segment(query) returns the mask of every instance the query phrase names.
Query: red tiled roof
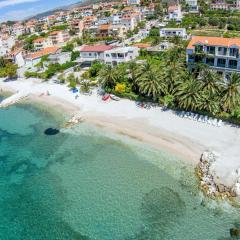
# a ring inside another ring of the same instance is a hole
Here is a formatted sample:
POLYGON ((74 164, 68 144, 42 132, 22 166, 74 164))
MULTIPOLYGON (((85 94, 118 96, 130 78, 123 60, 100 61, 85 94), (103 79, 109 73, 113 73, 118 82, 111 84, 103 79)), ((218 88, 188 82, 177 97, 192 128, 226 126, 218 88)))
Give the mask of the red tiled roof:
POLYGON ((89 46, 85 46, 79 51, 82 52, 102 52, 113 49, 114 47, 115 46, 105 45, 87 45, 89 46))
POLYGON ((61 30, 56 30, 49 33, 49 35, 52 35, 50 36, 55 35, 56 35, 64 31, 61 30))
POLYGON ((49 54, 53 54, 57 52, 60 48, 55 46, 51 47, 48 47, 42 50, 31 54, 30 57, 32 59, 40 58, 41 57, 49 54))
POLYGON ((34 40, 33 39, 33 43, 40 43, 46 40, 47 40, 47 38, 41 37, 42 38, 38 38, 34 40))
POLYGON ((151 44, 147 43, 137 43, 133 45, 133 46, 143 49, 143 48, 147 48, 151 46, 151 44))
POLYGON ((100 25, 99 28, 101 30, 108 30, 109 28, 109 24, 102 24, 104 25, 100 25))
POLYGON ((194 49, 194 46, 197 44, 199 44, 211 46, 222 46, 229 47, 235 45, 239 47, 240 49, 240 38, 231 38, 215 37, 197 36, 193 36, 191 40, 188 45, 187 49, 194 49))

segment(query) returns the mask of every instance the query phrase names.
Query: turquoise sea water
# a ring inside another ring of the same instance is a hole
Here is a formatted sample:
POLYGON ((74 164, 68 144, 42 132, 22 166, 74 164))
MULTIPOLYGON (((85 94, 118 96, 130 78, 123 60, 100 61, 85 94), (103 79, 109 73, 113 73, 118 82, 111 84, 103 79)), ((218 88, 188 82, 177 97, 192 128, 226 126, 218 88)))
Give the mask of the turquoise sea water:
POLYGON ((168 240, 172 239, 181 240, 222 240, 230 239, 229 229, 236 223, 240 223, 240 210, 216 204, 203 198, 197 189, 192 167, 187 165, 181 160, 174 156, 127 138, 109 133, 90 125, 84 124, 72 129, 62 129, 63 117, 41 110, 28 104, 11 107, 0 112, 0 240, 53 240, 57 239, 90 240, 168 240), (49 127, 57 127, 61 129, 61 133, 55 136, 47 136, 42 132, 49 127))

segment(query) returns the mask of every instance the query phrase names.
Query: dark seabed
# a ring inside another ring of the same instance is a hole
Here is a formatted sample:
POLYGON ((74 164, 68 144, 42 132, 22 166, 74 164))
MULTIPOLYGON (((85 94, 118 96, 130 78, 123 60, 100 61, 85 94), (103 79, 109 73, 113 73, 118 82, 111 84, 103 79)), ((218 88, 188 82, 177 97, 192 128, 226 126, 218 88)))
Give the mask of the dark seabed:
POLYGON ((230 239, 229 229, 235 224, 240 222, 240 210, 232 208, 226 204, 218 204, 203 198, 197 189, 193 169, 176 157, 125 137, 107 133, 103 130, 86 124, 81 125, 72 129, 63 129, 63 117, 41 110, 28 104, 11 107, 0 111, 0 240, 51 240, 55 239, 92 240, 156 240, 168 240, 172 239, 183 240, 225 240, 230 239), (55 128, 60 129, 60 133, 49 137, 43 132, 48 128, 55 128))

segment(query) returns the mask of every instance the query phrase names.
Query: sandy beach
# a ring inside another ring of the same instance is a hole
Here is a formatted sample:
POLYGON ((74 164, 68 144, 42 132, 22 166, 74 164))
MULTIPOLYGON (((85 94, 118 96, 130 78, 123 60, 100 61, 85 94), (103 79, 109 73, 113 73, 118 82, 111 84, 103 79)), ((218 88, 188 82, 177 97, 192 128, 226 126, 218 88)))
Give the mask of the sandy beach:
POLYGON ((79 98, 75 99, 75 95, 64 85, 53 84, 33 79, 19 79, 21 80, 6 82, 0 81, 0 89, 15 92, 19 92, 34 101, 40 101, 45 104, 49 104, 55 108, 63 109, 71 114, 80 114, 85 121, 110 130, 151 144, 155 146, 172 152, 196 165, 203 151, 209 150, 217 152, 219 156, 213 167, 215 172, 216 180, 226 185, 230 186, 234 184, 237 177, 236 170, 240 168, 239 146, 240 140, 240 128, 233 127, 225 123, 222 127, 217 127, 186 119, 181 118, 171 111, 164 112, 158 107, 147 109, 138 108, 133 101, 123 99, 118 102, 115 101, 103 102, 99 96, 95 93, 89 96, 79 94, 79 98), (51 96, 39 96, 48 91, 51 96))

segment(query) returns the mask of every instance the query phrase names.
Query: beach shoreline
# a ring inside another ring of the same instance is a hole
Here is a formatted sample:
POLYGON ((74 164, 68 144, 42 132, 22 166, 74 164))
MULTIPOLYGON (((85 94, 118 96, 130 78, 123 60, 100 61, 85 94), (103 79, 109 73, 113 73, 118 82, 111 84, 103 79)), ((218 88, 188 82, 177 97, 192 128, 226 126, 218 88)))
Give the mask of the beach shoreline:
POLYGON ((240 130, 227 125, 220 128, 180 118, 171 111, 162 112, 160 108, 144 109, 137 108, 133 101, 123 99, 119 102, 103 102, 100 97, 95 94, 91 96, 79 95, 79 99, 75 99, 75 95, 68 90, 66 86, 41 82, 33 80, 22 80, 18 81, 4 83, 0 81, 0 88, 8 91, 15 92, 23 90, 30 93, 28 99, 32 102, 36 102, 52 107, 60 112, 66 113, 70 116, 76 114, 81 115, 84 121, 118 134, 124 135, 177 155, 186 160, 195 167, 198 163, 201 155, 204 151, 209 150, 218 152, 221 156, 216 162, 214 166, 214 171, 216 175, 216 180, 228 186, 236 183, 236 171, 240 166, 240 159, 238 156, 238 143, 240 143, 240 130), (41 94, 49 90, 50 96, 45 96, 41 94))

